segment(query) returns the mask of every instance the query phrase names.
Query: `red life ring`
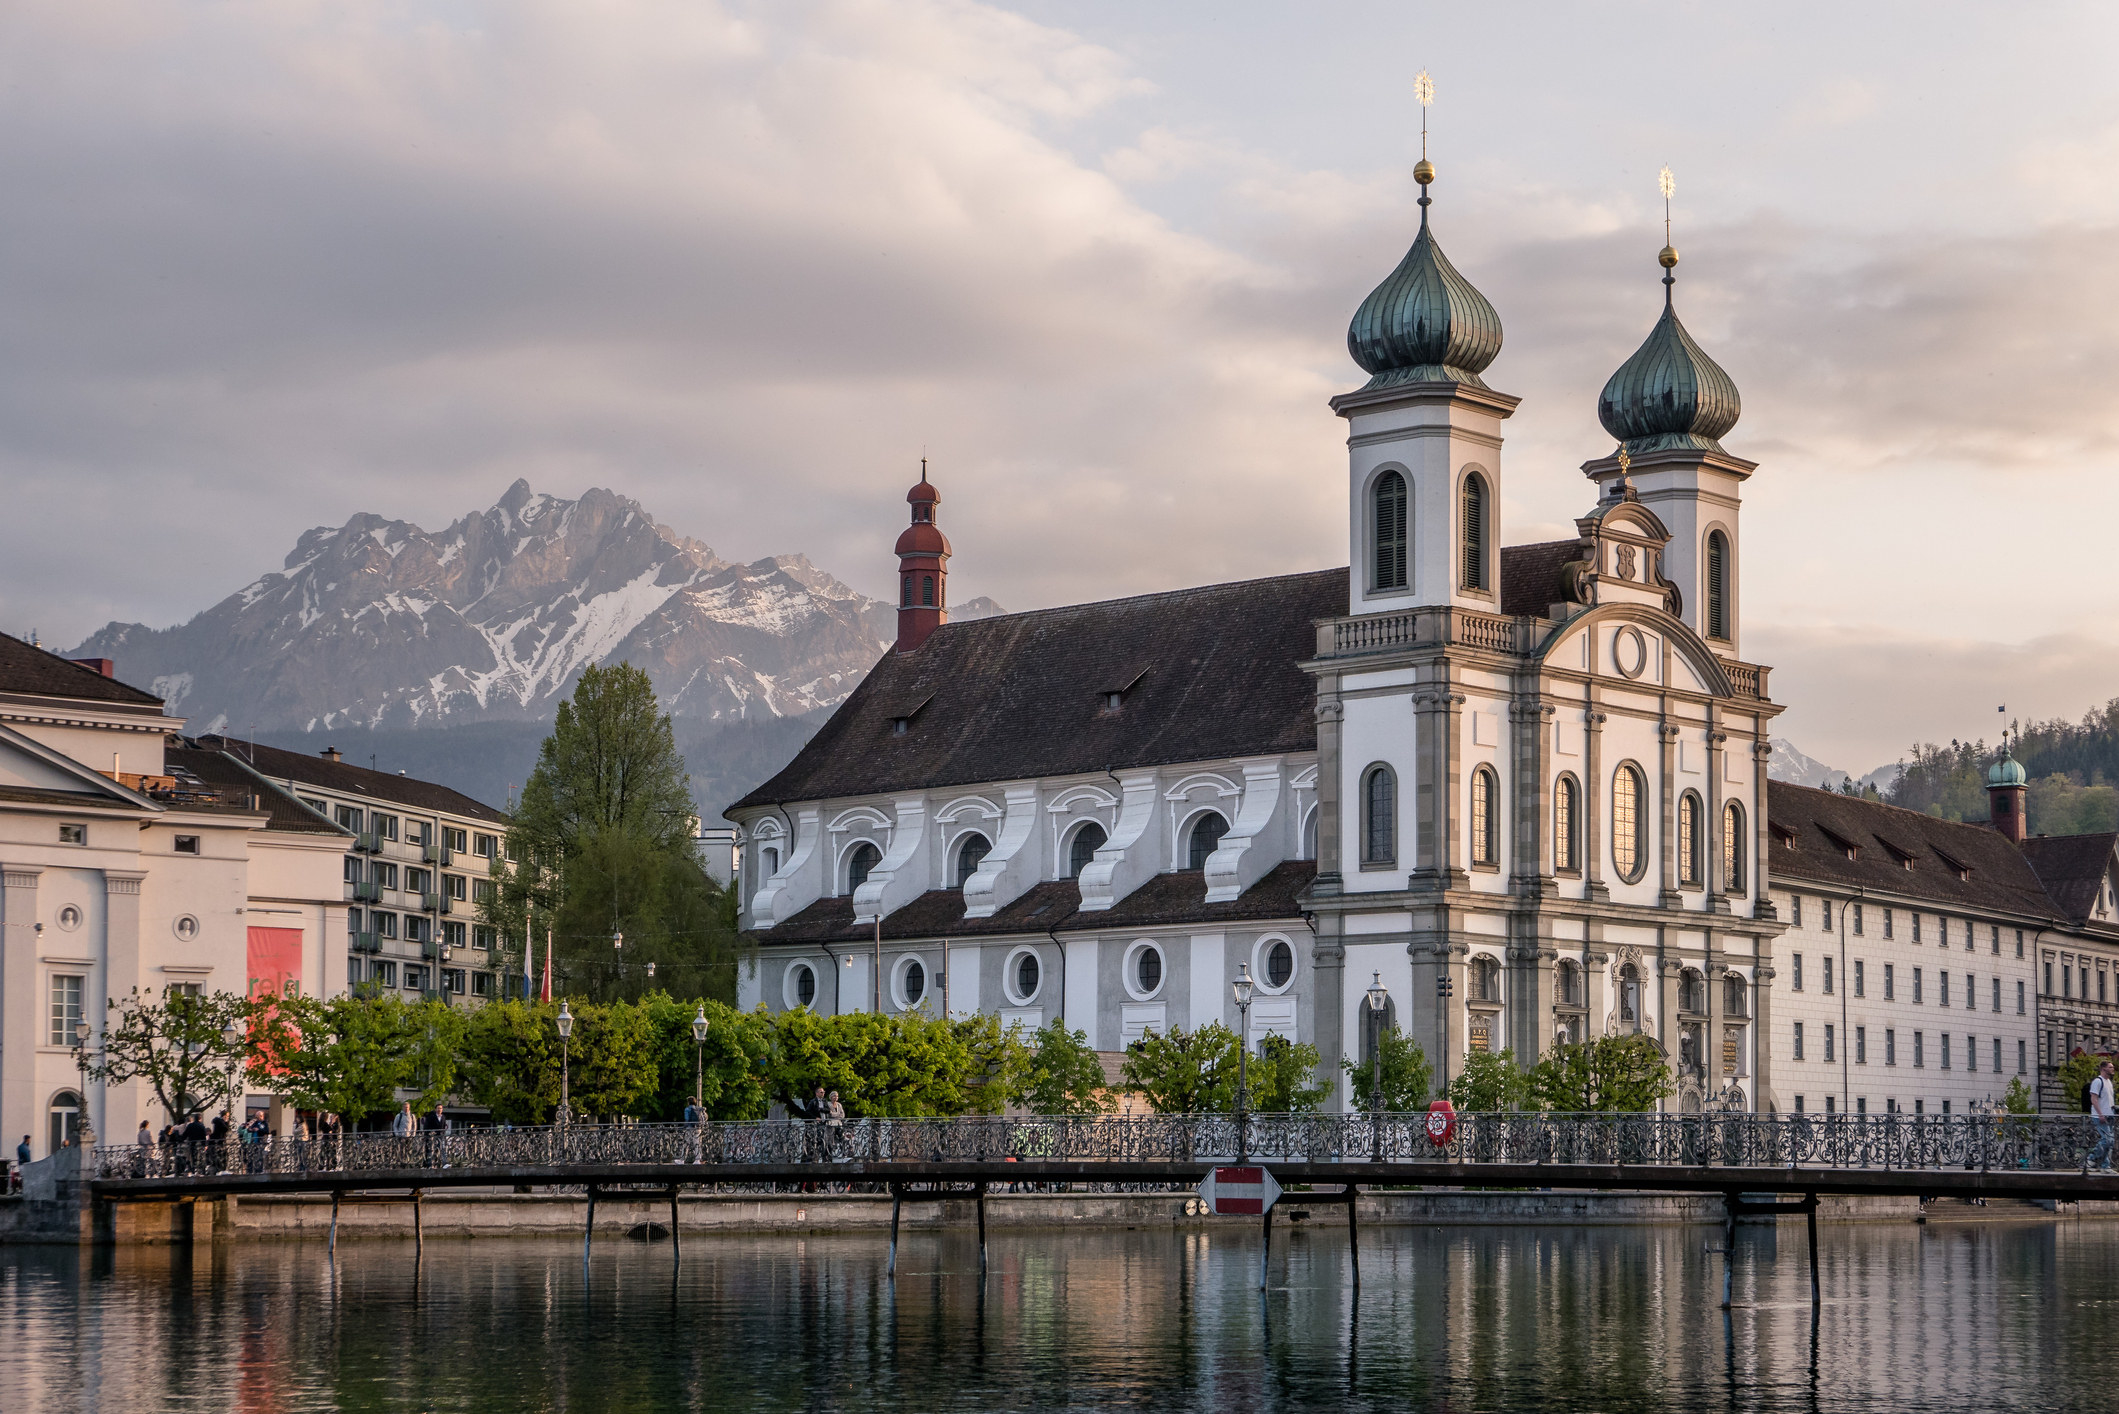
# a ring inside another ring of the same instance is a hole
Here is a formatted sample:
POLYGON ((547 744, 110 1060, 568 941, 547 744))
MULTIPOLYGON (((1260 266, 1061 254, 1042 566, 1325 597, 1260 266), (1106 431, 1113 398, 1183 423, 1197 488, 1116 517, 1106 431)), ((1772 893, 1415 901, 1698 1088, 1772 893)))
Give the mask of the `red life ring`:
POLYGON ((1457 1121, 1453 1105, 1448 1099, 1438 1099, 1431 1102, 1424 1123, 1427 1138, 1438 1148, 1447 1146, 1454 1137, 1457 1121))

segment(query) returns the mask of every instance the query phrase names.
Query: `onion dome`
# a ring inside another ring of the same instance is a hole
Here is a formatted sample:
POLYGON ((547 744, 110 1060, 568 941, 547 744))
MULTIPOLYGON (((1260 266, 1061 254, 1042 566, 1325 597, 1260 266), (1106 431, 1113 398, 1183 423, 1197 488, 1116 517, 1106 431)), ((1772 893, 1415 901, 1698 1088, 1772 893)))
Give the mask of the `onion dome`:
POLYGON ((1675 314, 1672 293, 1677 252, 1667 245, 1658 257, 1665 269, 1666 305, 1660 319, 1639 349, 1610 377, 1599 398, 1598 415, 1603 428, 1633 455, 1668 449, 1692 449, 1722 454, 1719 438, 1734 427, 1741 413, 1740 395, 1732 379, 1694 341, 1675 314))
POLYGON ((938 488, 927 480, 925 461, 923 457, 921 480, 908 491, 906 498, 911 507, 910 523, 897 540, 893 553, 900 556, 949 556, 951 552, 949 541, 935 523, 935 509, 941 498, 938 488))
POLYGON ((1423 160, 1414 172, 1422 188, 1420 230, 1411 248, 1391 274, 1366 297, 1355 313, 1348 332, 1348 349, 1355 362, 1372 375, 1368 389, 1423 382, 1454 382, 1484 388, 1480 375, 1502 348, 1503 328, 1494 307, 1447 260, 1429 229, 1427 188, 1435 176, 1432 165, 1423 160))
POLYGON ((2024 768, 2014 760, 2008 747, 2004 746, 2002 757, 1990 767, 1986 777, 1989 789, 2024 786, 2027 782, 2027 774, 2024 768))

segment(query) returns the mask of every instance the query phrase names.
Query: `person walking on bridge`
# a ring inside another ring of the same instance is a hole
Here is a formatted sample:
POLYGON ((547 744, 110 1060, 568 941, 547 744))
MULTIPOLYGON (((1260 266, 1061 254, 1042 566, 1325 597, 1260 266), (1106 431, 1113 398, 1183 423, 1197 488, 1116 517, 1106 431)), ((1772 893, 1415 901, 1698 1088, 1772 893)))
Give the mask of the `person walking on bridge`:
POLYGON ((2085 1167, 2101 1167, 2102 1172, 2113 1172, 2114 1130, 2114 1063, 2107 1059, 2100 1066, 2096 1077, 2089 1085, 2090 1114, 2099 1139, 2085 1160, 2085 1167))
POLYGON ((401 1103, 401 1110, 393 1120, 392 1133, 394 1137, 405 1139, 415 1138, 419 1129, 419 1121, 409 1101, 401 1103))

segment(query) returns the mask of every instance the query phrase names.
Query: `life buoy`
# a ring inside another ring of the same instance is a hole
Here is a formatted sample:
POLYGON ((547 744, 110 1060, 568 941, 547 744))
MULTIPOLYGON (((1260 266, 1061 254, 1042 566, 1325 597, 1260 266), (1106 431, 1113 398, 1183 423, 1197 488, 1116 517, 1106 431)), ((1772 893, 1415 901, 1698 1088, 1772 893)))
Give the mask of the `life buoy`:
POLYGON ((1446 1099, 1438 1099, 1431 1102, 1424 1122, 1427 1137, 1437 1148, 1447 1146, 1453 1139, 1457 1125, 1456 1115, 1452 1103, 1446 1099))

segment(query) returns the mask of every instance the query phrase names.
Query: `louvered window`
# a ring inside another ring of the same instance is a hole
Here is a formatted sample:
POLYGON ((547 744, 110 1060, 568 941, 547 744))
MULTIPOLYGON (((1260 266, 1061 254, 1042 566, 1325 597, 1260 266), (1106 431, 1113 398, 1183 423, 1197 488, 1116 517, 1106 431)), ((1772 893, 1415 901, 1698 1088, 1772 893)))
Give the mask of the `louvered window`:
POLYGON ((1707 611, 1707 637, 1717 640, 1726 640, 1730 638, 1728 604, 1728 548, 1726 538, 1720 531, 1714 531, 1708 536, 1706 587, 1707 611))
POLYGON ((935 585, 934 576, 922 576, 922 606, 931 607, 935 605, 935 585))
POLYGON ((1379 765, 1370 769, 1365 779, 1363 863, 1390 864, 1395 860, 1395 779, 1389 767, 1379 765))
POLYGON ((1694 888, 1700 884, 1701 856, 1699 833, 1700 803, 1698 797, 1688 792, 1680 798, 1677 823, 1678 835, 1678 872, 1680 885, 1694 888))
POLYGON ((1487 490, 1483 478, 1475 472, 1466 476, 1463 488, 1462 532, 1462 584, 1465 589, 1486 590, 1487 490))
POLYGON ((1481 766, 1473 773, 1471 803, 1470 836, 1472 863, 1490 865, 1497 863, 1497 828, 1494 772, 1481 766))
POLYGON ((1406 482, 1398 471, 1386 471, 1375 483, 1373 494, 1374 555, 1373 564, 1373 588, 1380 590, 1404 589, 1408 584, 1408 499, 1406 482))
POLYGON ((1579 869, 1576 841, 1577 789, 1573 778, 1564 776, 1556 783, 1553 808, 1554 866, 1556 870, 1571 871, 1579 869))

